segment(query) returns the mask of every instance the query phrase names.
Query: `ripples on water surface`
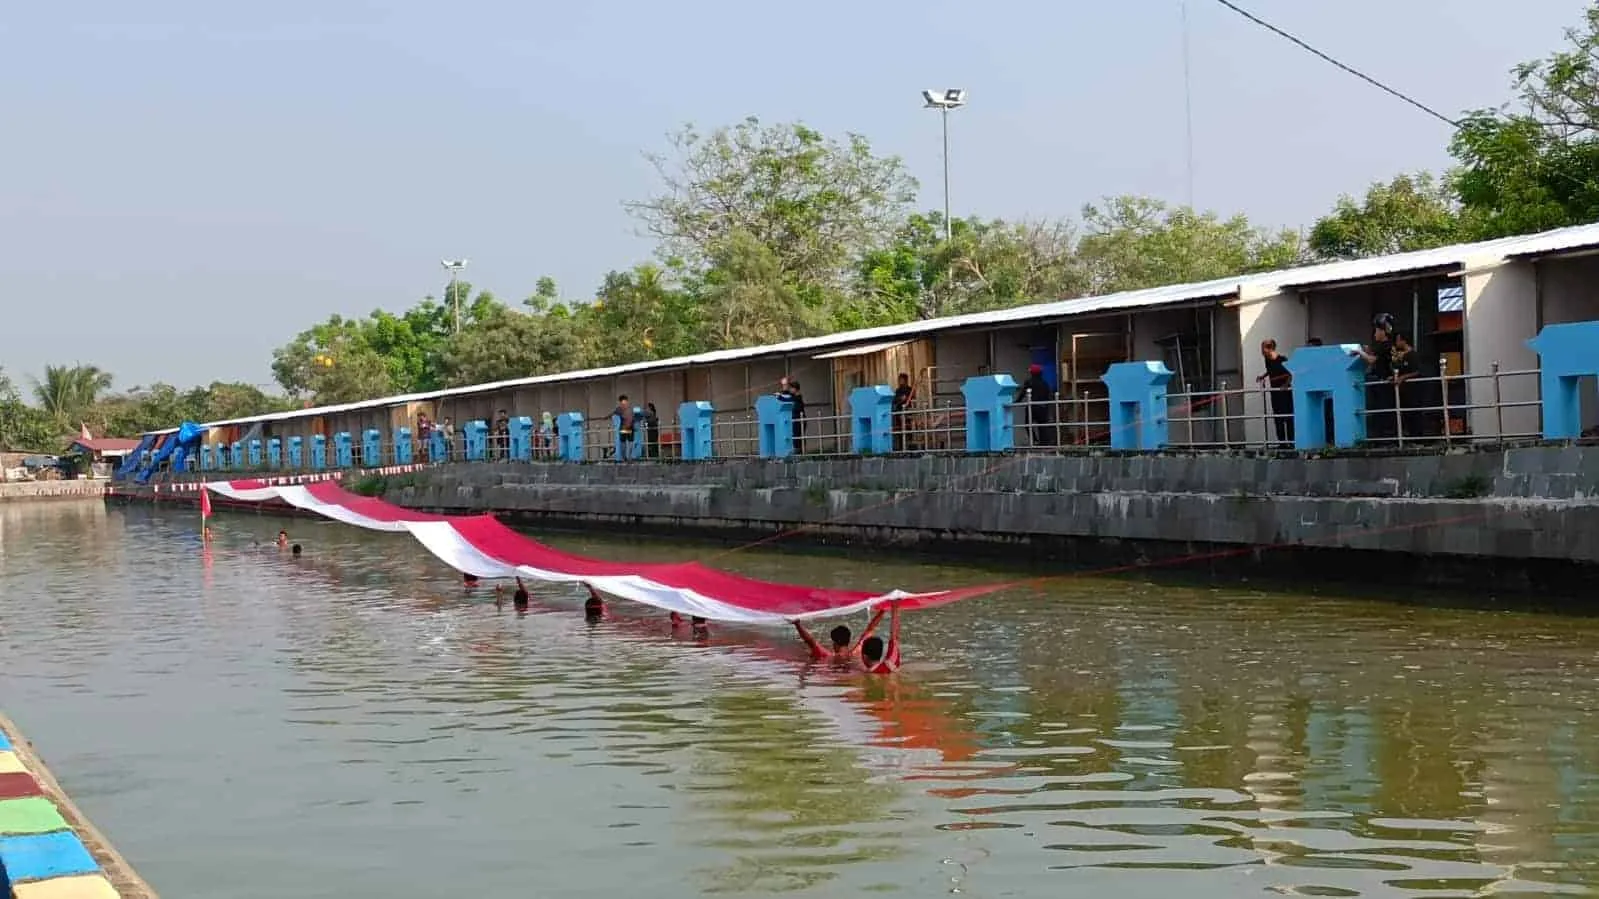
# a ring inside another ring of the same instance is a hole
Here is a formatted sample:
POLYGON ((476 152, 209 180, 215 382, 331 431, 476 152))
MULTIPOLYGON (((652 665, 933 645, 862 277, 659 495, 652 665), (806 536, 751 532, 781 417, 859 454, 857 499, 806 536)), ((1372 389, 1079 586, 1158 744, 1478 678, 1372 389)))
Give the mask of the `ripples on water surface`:
MULTIPOLYGON (((165 897, 770 895, 775 893, 1134 897, 1587 895, 1599 884, 1594 679, 1599 622, 1236 590, 1177 590, 1122 580, 1062 579, 1045 594, 998 596, 912 616, 906 638, 907 670, 894 680, 865 682, 802 666, 787 636, 721 630, 709 647, 671 639, 658 616, 635 615, 591 629, 558 590, 526 617, 463 595, 456 581, 404 538, 303 521, 286 522, 309 556, 296 563, 251 541, 269 541, 284 520, 224 515, 214 551, 203 559, 192 515, 74 503, 0 506, 0 698, 90 815, 165 897)), ((996 576, 875 557, 849 560, 766 551, 715 560, 767 578, 928 587, 996 576)), ((712 550, 565 539, 562 544, 613 557, 710 557, 712 550)))

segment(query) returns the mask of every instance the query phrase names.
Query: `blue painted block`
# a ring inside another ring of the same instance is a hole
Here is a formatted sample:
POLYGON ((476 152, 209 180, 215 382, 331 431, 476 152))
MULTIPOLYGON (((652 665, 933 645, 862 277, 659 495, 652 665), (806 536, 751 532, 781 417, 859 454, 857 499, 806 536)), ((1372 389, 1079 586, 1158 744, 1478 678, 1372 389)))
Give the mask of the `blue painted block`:
POLYGON ((442 462, 447 461, 449 447, 443 432, 436 428, 430 433, 429 444, 429 460, 433 462, 442 462))
POLYGON ((269 467, 273 469, 280 469, 282 466, 282 442, 280 438, 274 437, 267 440, 267 458, 269 467))
POLYGON ((510 458, 517 461, 531 461, 533 446, 533 422, 530 416, 515 416, 510 419, 509 426, 510 458))
POLYGON ((200 456, 200 465, 202 471, 211 471, 216 469, 212 448, 208 445, 203 445, 199 448, 200 456))
POLYGON ((412 435, 412 428, 405 426, 401 426, 395 430, 394 459, 396 465, 408 465, 413 463, 414 457, 414 451, 412 435))
POLYGON ((13 745, 7 736, 3 731, 0 731, 0 751, 9 751, 13 749, 13 745))
POLYGON ((1294 406, 1295 448, 1301 450, 1315 450, 1331 445, 1343 448, 1354 447, 1365 439, 1366 381, 1367 365, 1356 353, 1361 348, 1353 343, 1333 346, 1302 347, 1290 354, 1286 366, 1291 374, 1294 406), (1327 435, 1323 410, 1328 402, 1332 405, 1334 435, 1327 435))
POLYGON ((563 461, 580 462, 584 460, 585 449, 584 440, 584 429, 585 421, 581 412, 567 412, 557 416, 559 444, 559 456, 563 461))
POLYGON ((382 463, 382 432, 375 428, 369 428, 362 433, 361 455, 362 463, 364 467, 379 467, 382 463))
POLYGON ((686 460, 709 460, 713 455, 714 408, 710 402, 702 401, 691 401, 680 404, 678 411, 679 434, 682 458, 686 460))
POLYGON ((312 437, 311 464, 312 469, 320 471, 327 468, 327 439, 325 434, 317 434, 312 437))
POLYGON ((487 457, 487 446, 488 424, 482 420, 466 422, 462 429, 464 437, 465 457, 468 461, 484 461, 487 457))
POLYGON ((757 398, 756 405, 759 455, 763 458, 786 458, 793 454, 794 445, 793 434, 793 403, 775 395, 765 395, 757 398))
POLYGON ((1013 402, 1018 386, 1012 377, 1006 374, 977 376, 969 378, 962 384, 961 391, 965 400, 966 451, 971 452, 1005 452, 1014 449, 1014 409, 1013 402))
POLYGON ((289 438, 288 445, 288 465, 290 469, 297 470, 301 469, 303 464, 303 438, 300 436, 294 436, 289 438))
POLYGON ((334 436, 335 468, 346 469, 354 466, 354 447, 352 435, 347 431, 336 432, 334 436))
POLYGON ((230 446, 228 459, 230 468, 234 470, 244 470, 246 467, 246 458, 244 454, 244 445, 242 441, 235 441, 230 446))
POLYGON ((1542 436, 1547 440, 1572 440, 1580 437, 1582 430, 1580 390, 1583 377, 1599 377, 1599 321, 1546 325, 1528 344, 1540 357, 1540 378, 1542 413, 1542 436))
POLYGON ((100 868, 80 839, 72 831, 56 831, 48 834, 6 837, 0 837, 0 859, 3 859, 7 875, 13 884, 56 877, 97 873, 100 868))
POLYGON ((1110 446, 1116 450, 1160 450, 1169 445, 1168 390, 1173 374, 1161 361, 1114 363, 1101 378, 1108 390, 1110 411, 1110 446))
POLYGON ((250 469, 259 469, 262 464, 263 452, 262 441, 257 438, 252 438, 247 445, 247 458, 250 469))
POLYGON ((851 440, 852 452, 856 454, 885 454, 893 452, 893 411, 894 389, 886 384, 856 388, 848 395, 851 412, 851 440))

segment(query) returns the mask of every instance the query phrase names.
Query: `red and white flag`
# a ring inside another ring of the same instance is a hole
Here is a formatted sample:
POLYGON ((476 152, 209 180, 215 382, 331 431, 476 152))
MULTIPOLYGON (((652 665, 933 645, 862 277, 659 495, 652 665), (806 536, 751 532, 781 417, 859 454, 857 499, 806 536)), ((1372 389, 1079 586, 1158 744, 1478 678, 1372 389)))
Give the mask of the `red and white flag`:
POLYGON ((200 509, 203 522, 212 516, 212 509, 209 497, 209 491, 202 485, 200 492, 200 509))

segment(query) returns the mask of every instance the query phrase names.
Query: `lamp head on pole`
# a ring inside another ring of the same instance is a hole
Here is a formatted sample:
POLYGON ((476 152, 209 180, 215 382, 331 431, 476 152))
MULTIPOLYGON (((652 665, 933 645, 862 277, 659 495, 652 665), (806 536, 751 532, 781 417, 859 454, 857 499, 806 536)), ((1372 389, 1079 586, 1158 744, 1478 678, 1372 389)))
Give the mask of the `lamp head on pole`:
POLYGON ((441 266, 446 269, 456 272, 466 267, 470 260, 463 258, 458 260, 441 260, 441 266))
POLYGON ((939 109, 946 111, 966 106, 966 91, 962 89, 947 89, 942 91, 928 90, 922 90, 925 108, 939 109))

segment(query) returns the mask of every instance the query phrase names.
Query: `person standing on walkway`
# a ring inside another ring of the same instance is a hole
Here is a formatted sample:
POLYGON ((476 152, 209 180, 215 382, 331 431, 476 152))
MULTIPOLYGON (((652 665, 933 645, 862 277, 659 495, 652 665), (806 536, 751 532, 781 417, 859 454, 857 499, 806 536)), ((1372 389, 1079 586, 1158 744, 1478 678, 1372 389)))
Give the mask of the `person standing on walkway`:
POLYGON ((1257 383, 1266 387, 1270 410, 1278 442, 1290 448, 1294 445, 1294 410, 1292 389, 1292 376, 1286 366, 1289 357, 1280 353, 1275 339, 1267 339, 1260 345, 1266 371, 1257 378, 1257 383))

